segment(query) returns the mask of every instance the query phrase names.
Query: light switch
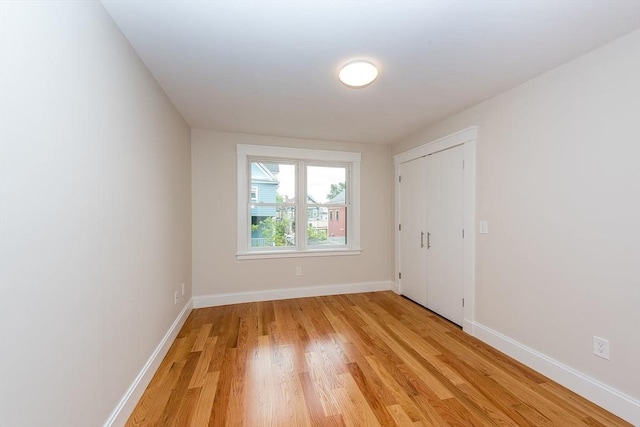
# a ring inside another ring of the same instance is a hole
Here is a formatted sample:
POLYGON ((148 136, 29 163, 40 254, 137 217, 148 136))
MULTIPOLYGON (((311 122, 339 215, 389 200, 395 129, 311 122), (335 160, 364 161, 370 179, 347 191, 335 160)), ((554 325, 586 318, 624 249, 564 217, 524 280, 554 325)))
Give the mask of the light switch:
POLYGON ((482 234, 488 234, 488 221, 486 220, 480 220, 479 223, 479 233, 482 234))

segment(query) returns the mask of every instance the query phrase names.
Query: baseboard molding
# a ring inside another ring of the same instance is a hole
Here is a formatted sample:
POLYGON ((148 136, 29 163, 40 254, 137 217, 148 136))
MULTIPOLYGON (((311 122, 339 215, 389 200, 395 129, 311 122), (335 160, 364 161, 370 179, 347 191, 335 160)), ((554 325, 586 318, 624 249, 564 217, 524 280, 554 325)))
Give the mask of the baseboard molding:
POLYGON ((504 335, 481 324, 474 322, 471 328, 474 336, 511 357, 528 366, 614 414, 635 425, 640 426, 640 401, 551 358, 504 335))
POLYGON ((472 321, 464 317, 462 326, 464 332, 470 335, 475 336, 475 323, 472 321))
POLYGON ((124 426, 135 407, 169 349, 180 331, 193 307, 193 300, 189 300, 175 320, 139 373, 104 425, 104 427, 117 427, 124 426))
POLYGON ((370 292, 392 290, 393 286, 392 281, 381 281, 377 282, 369 282, 349 284, 317 286, 296 288, 276 289, 272 290, 206 295, 193 297, 193 304, 194 308, 200 308, 217 306, 240 303, 265 301, 307 297, 333 295, 366 292, 370 292))
POLYGON ((400 295, 400 287, 398 283, 396 282, 392 282, 392 289, 396 294, 400 295))

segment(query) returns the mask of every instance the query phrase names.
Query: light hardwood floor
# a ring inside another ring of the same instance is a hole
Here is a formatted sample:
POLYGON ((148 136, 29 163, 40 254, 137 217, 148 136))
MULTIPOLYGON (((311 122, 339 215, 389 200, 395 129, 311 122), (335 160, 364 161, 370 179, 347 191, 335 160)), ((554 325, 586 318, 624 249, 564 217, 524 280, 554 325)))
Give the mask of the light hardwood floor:
POLYGON ((429 311, 391 292, 367 293, 240 304, 194 310, 188 319, 127 423, 132 426, 396 426, 625 426, 629 424, 477 340, 429 311))

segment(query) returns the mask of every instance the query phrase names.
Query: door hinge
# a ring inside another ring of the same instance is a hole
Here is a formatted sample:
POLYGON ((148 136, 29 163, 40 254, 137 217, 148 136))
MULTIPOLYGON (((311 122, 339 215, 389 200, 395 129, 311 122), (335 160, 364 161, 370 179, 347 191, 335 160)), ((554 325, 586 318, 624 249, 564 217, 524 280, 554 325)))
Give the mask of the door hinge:
POLYGON ((399 224, 398 230, 401 231, 401 224, 399 224))
POLYGON ((464 229, 462 229, 462 237, 464 240, 464 229))
POLYGON ((462 300, 462 305, 464 308, 465 303, 464 298, 462 300))
POLYGON ((399 272, 399 279, 401 279, 401 272, 399 272))
POLYGON ((401 183, 401 177, 399 174, 398 178, 398 182, 401 183))
POLYGON ((465 168, 465 162, 463 159, 462 166, 463 171, 465 168))

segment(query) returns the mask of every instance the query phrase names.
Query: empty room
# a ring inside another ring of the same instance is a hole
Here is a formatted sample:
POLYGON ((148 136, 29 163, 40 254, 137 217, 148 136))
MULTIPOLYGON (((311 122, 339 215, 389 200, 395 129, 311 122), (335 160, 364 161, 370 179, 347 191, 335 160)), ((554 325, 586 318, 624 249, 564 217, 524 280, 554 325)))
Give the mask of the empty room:
POLYGON ((519 0, 329 1, 317 0, 1 1, 0 6, 0 423, 1 427, 242 426, 640 426, 640 0, 519 0))

